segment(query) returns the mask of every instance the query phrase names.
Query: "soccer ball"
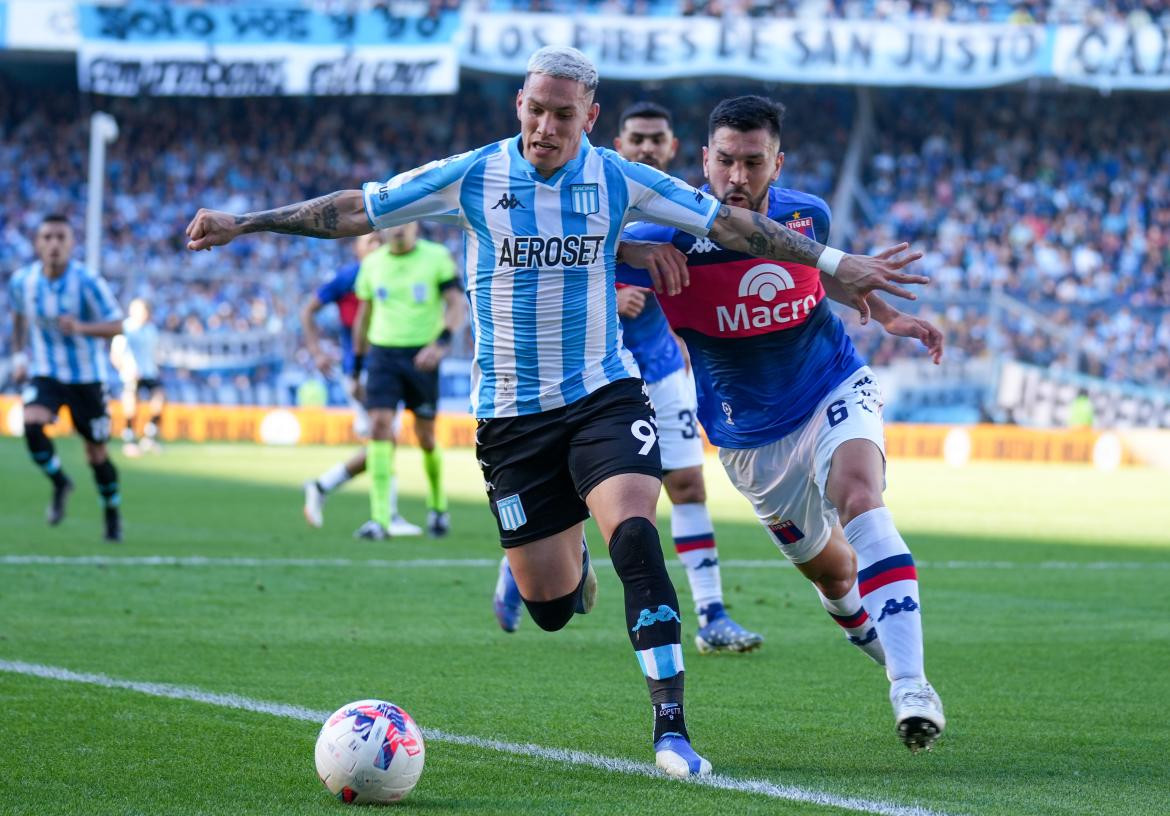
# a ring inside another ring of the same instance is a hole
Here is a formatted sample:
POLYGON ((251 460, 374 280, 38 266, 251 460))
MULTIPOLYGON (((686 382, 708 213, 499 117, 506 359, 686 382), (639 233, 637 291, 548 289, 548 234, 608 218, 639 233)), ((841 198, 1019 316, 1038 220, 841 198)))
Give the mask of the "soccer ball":
POLYGON ((422 732, 407 712, 392 703, 373 699, 354 702, 344 706, 329 717, 320 731, 315 748, 315 762, 318 775, 328 790, 343 802, 354 804, 385 804, 401 800, 415 787, 422 772, 425 758, 425 747, 422 732))

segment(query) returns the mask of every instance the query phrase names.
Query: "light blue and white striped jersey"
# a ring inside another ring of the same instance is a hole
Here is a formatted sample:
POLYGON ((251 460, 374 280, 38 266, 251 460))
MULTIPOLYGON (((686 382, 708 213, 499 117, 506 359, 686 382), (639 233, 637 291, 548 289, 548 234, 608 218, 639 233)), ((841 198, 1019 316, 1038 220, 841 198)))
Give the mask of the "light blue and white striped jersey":
POLYGON ((37 261, 17 271, 10 281, 10 297, 14 311, 24 316, 28 328, 29 376, 49 377, 65 383, 110 382, 111 369, 107 339, 80 335, 65 335, 57 327, 58 317, 69 315, 82 322, 103 322, 123 319, 122 311, 104 279, 92 273, 79 263, 70 261, 61 276, 52 281, 44 275, 41 262, 37 261))
POLYGON ((465 230, 465 266, 475 344, 472 383, 473 412, 479 419, 532 414, 574 403, 606 384, 639 374, 636 364, 622 344, 614 281, 616 249, 626 220, 644 220, 671 226, 705 237, 720 208, 717 199, 655 169, 626 160, 612 150, 593 147, 584 137, 577 157, 545 180, 522 155, 520 137, 513 137, 409 171, 384 182, 369 182, 362 187, 369 222, 377 229, 422 219, 458 225, 465 230))
POLYGON ((123 324, 123 334, 125 338, 127 350, 134 361, 137 379, 156 379, 160 376, 156 359, 159 340, 159 333, 157 327, 149 322, 135 328, 123 324))

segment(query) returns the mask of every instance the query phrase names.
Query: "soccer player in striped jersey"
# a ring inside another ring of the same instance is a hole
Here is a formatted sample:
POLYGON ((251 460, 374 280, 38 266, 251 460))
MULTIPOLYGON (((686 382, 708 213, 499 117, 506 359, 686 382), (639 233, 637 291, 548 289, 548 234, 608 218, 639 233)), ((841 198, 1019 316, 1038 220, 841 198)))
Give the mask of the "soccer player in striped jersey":
POLYGON ((44 426, 53 423, 62 404, 68 406, 74 427, 84 439, 86 459, 90 465, 104 511, 104 533, 106 541, 121 541, 120 497, 117 472, 107 453, 110 425, 105 394, 112 375, 107 342, 122 330, 123 313, 104 279, 70 258, 75 244, 73 231, 65 215, 48 215, 39 224, 34 243, 38 260, 16 272, 10 281, 10 299, 13 305, 13 379, 30 378, 23 395, 24 436, 31 458, 52 483, 53 489, 47 512, 47 523, 56 526, 64 519, 67 499, 74 486, 62 466, 44 426))
MULTIPOLYGON (((744 653, 758 648, 764 637, 741 626, 726 612, 713 525, 706 504, 706 493, 702 467, 704 455, 703 441, 697 427, 695 386, 681 341, 674 335, 651 289, 625 286, 617 291, 617 307, 621 322, 623 343, 634 357, 654 405, 663 469, 663 488, 672 504, 671 531, 676 553, 686 572, 699 625, 694 642, 701 653, 744 653)), ((619 136, 613 141, 616 151, 625 158, 666 172, 678 149, 670 112, 654 102, 635 102, 619 116, 619 136)), ((497 620, 505 632, 517 631, 523 606, 505 558, 501 563, 493 604, 497 620)))
MULTIPOLYGON (((846 255, 749 211, 731 207, 655 169, 627 161, 613 151, 592 146, 586 137, 598 118, 596 67, 577 49, 546 47, 534 53, 515 103, 521 134, 390 178, 274 210, 240 215, 200 209, 187 228, 189 250, 207 249, 259 230, 337 239, 424 218, 461 226, 465 232, 465 266, 475 348, 472 391, 477 427, 477 451, 501 541, 531 617, 544 630, 558 630, 595 601, 596 580, 582 547, 583 521, 593 513, 625 591, 627 633, 649 687, 654 716, 653 743, 657 764, 670 775, 708 774, 712 766, 692 749, 683 712, 683 665, 679 609, 653 521, 662 481, 654 413, 633 359, 620 342, 614 273, 621 230, 627 220, 648 219, 772 259, 806 263, 836 274, 850 298, 863 306, 866 293, 878 289, 913 297, 901 284, 927 281, 902 269, 918 254, 846 255)), ((685 280, 685 267, 669 259, 652 272, 665 290, 676 293, 685 280)))
MULTIPOLYGON (((382 243, 379 233, 370 233, 354 239, 356 260, 341 267, 305 301, 299 314, 307 348, 319 371, 327 377, 334 374, 334 362, 321 347, 315 316, 325 305, 336 304, 341 330, 337 337, 341 350, 341 368, 346 384, 346 391, 355 414, 353 425, 355 435, 364 438, 370 435, 370 417, 364 405, 355 396, 357 385, 354 375, 353 327, 358 308, 358 299, 354 291, 361 260, 382 243)), ((367 454, 364 446, 343 462, 339 462, 314 479, 304 483, 303 515, 310 526, 323 527, 324 506, 327 495, 367 470, 367 454)), ((401 516, 398 510, 396 477, 392 474, 389 479, 388 504, 390 519, 388 529, 391 535, 401 537, 422 535, 422 529, 401 516)))
MULTIPOLYGON (((825 608, 852 641, 886 668, 898 735, 911 750, 929 747, 946 726, 940 699, 925 677, 918 584, 913 559, 882 500, 885 461, 881 395, 874 373, 866 366, 825 299, 827 288, 836 300, 836 282, 808 264, 766 264, 717 240, 702 240, 673 228, 638 223, 625 232, 629 240, 672 242, 691 268, 692 286, 661 301, 670 323, 688 344, 697 384, 700 419, 732 482, 749 501, 777 546, 814 585, 825 608)), ((722 101, 711 114, 703 167, 711 192, 727 205, 743 206, 815 238, 829 234, 828 206, 816 196, 771 186, 779 177, 785 155, 780 150, 782 106, 756 95, 722 101)), ((944 337, 931 323, 902 314, 875 296, 868 299, 873 315, 891 334, 919 338, 937 364, 941 358, 944 337)))
POLYGON ((123 451, 127 456, 137 456, 143 450, 158 451, 157 439, 162 412, 166 399, 157 361, 159 334, 157 326, 152 322, 149 304, 143 298, 135 298, 128 306, 129 315, 123 323, 122 332, 114 338, 111 347, 111 358, 122 380, 122 400, 125 426, 122 433, 123 451), (140 442, 136 432, 140 392, 146 392, 148 399, 149 419, 144 427, 140 442))

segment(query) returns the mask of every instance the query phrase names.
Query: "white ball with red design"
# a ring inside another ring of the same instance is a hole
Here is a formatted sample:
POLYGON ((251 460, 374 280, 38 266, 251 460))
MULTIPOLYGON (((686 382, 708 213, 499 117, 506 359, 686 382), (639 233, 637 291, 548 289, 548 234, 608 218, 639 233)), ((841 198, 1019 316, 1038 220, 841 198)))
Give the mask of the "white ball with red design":
POLYGON ((342 802, 353 804, 385 804, 401 800, 415 787, 424 768, 425 748, 422 732, 407 712, 393 703, 372 699, 353 702, 343 707, 330 716, 322 728, 315 745, 315 760, 318 776, 329 790, 342 802))

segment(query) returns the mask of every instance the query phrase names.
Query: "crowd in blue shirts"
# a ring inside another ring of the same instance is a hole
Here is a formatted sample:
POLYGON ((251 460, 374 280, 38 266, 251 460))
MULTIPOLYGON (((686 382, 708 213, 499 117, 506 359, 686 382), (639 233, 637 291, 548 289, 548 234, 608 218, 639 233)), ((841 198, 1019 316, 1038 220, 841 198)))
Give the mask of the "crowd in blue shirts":
MULTIPOLYGON (((876 130, 862 173, 854 228, 837 242, 857 252, 908 239, 927 253, 919 268, 934 279, 920 305, 947 329, 951 359, 975 359, 1002 352, 1026 361, 1162 387, 1170 385, 1170 125, 1156 95, 1003 91, 957 92, 875 91, 876 130), (1010 312, 989 308, 999 292, 1017 307, 1010 312)), ((32 257, 31 234, 43 213, 65 211, 82 235, 88 112, 99 107, 115 115, 122 135, 110 146, 103 270, 122 303, 145 295, 163 332, 190 338, 261 332, 283 334, 282 356, 242 368, 165 369, 179 399, 227 401, 286 401, 314 367, 296 340, 301 299, 352 257, 349 244, 259 234, 211 253, 186 253, 182 230, 199 205, 239 212, 271 207, 379 178, 503 137, 517 129, 510 103, 516 79, 465 77, 458 96, 418 98, 192 100, 88 98, 61 83, 50 89, 0 79, 0 274, 4 279, 32 257)), ((788 104, 781 184, 819 195, 831 202, 850 134, 856 100, 850 89, 789 87, 765 90, 788 104)), ((602 116, 592 138, 596 144, 610 144, 622 106, 651 97, 672 109, 682 144, 672 172, 699 184, 708 109, 721 97, 762 90, 740 81, 702 81, 645 88, 626 83, 602 83, 602 116)), ((862 329, 854 334, 863 353, 878 365, 920 353, 914 344, 862 329)), ((461 256, 461 234, 446 228, 427 231, 461 256)))

